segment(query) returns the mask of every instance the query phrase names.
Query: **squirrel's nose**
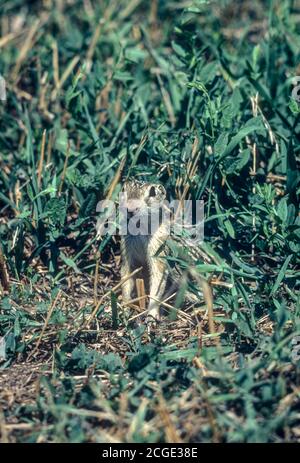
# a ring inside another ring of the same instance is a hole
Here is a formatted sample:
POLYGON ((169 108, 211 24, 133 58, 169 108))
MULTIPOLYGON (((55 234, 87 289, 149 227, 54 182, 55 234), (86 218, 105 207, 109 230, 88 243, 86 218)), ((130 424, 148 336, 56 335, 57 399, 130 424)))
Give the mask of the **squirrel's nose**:
POLYGON ((137 212, 141 205, 139 200, 128 200, 126 206, 128 213, 133 213, 137 212))

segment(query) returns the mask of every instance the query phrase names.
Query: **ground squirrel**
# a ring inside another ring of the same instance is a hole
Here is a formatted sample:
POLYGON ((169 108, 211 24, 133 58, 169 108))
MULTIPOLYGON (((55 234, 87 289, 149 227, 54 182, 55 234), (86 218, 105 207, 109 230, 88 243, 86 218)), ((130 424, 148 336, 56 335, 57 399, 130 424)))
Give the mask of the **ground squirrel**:
MULTIPOLYGON (((166 264, 156 255, 167 238, 168 233, 163 224, 153 229, 152 223, 152 230, 148 229, 149 235, 144 229, 143 234, 133 235, 129 229, 127 234, 122 236, 121 245, 122 264, 121 269, 121 275, 124 279, 137 268, 142 267, 140 271, 131 278, 125 281, 122 287, 123 300, 127 302, 136 296, 136 279, 141 278, 144 280, 145 292, 149 297, 148 316, 158 320, 159 316, 159 304, 156 300, 161 300, 165 291, 167 278, 166 271, 166 264)), ((150 216, 154 209, 156 210, 166 197, 164 186, 135 180, 132 180, 125 183, 123 187, 124 199, 124 205, 127 209, 127 214, 128 221, 133 218, 136 220, 139 226, 150 225, 150 216)))
MULTIPOLYGON (((124 183, 122 191, 124 200, 123 205, 127 211, 127 224, 132 218, 133 224, 141 229, 145 227, 140 234, 136 234, 134 230, 129 230, 121 238, 121 256, 122 260, 121 275, 124 280, 122 287, 123 300, 127 302, 137 297, 136 282, 137 278, 144 280, 145 292, 149 297, 148 312, 147 319, 159 319, 159 309, 161 300, 178 288, 179 276, 178 268, 171 270, 165 258, 168 249, 165 245, 170 238, 170 226, 168 221, 162 220, 162 205, 166 197, 166 191, 162 185, 135 180, 131 180, 124 183), (131 278, 127 278, 130 274, 141 267, 140 271, 131 278)), ((182 249, 184 244, 181 236, 177 237, 182 249)), ((191 257, 194 262, 199 255, 199 251, 196 256, 191 257)), ((173 240, 177 238, 172 236, 173 240)))

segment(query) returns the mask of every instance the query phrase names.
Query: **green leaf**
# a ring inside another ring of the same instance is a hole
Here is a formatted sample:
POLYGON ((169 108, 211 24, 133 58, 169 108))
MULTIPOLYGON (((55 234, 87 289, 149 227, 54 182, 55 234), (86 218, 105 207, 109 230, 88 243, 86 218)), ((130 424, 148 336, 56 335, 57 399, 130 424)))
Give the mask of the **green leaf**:
POLYGON ((223 222, 224 225, 229 235, 232 239, 235 239, 235 231, 230 220, 229 219, 225 219, 223 222))
POLYGON ((288 213, 287 199, 282 197, 277 206, 277 207, 276 211, 278 216, 281 220, 284 224, 285 223, 287 219, 288 213))
POLYGON ((222 155, 225 151, 227 147, 228 141, 228 133, 221 133, 216 142, 214 146, 214 152, 216 157, 218 157, 222 155))
POLYGON ((274 285, 271 291, 270 296, 274 296, 276 292, 279 287, 285 276, 286 271, 289 264, 293 256, 291 253, 286 259, 277 277, 274 285))
POLYGON ((186 52, 183 48, 183 47, 176 43, 177 42, 172 41, 172 47, 176 54, 181 57, 184 58, 186 57, 186 52))
POLYGON ((60 253, 60 257, 66 265, 73 269, 76 273, 81 273, 79 268, 77 266, 75 262, 72 258, 68 257, 61 251, 60 253))

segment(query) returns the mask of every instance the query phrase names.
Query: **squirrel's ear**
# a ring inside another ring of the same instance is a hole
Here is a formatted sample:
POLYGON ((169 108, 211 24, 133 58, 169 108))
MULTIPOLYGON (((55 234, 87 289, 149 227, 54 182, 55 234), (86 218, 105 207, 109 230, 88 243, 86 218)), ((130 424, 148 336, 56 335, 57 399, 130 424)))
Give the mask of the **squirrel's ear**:
POLYGON ((150 187, 148 193, 149 197, 154 197, 158 194, 157 193, 156 189, 154 185, 153 185, 151 186, 150 187))
POLYGON ((158 185, 157 187, 159 191, 160 196, 164 198, 166 198, 166 191, 163 185, 158 185))

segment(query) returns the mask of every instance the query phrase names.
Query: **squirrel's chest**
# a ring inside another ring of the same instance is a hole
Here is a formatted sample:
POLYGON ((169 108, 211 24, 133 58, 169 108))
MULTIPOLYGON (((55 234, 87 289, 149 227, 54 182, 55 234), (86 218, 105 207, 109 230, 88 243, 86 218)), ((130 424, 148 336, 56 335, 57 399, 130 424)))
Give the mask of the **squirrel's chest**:
POLYGON ((148 251, 149 244, 149 240, 147 236, 134 236, 130 235, 125 237, 124 242, 124 252, 126 253, 127 257, 131 263, 136 264, 142 265, 144 266, 148 259, 149 249, 148 251))

